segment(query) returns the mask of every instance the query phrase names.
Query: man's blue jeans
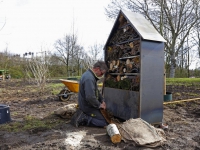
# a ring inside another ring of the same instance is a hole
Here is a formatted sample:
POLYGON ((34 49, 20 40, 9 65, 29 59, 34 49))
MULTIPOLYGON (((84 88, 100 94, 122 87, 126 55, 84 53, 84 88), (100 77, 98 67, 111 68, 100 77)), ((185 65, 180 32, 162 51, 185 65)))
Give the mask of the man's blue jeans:
POLYGON ((97 119, 93 117, 90 117, 91 120, 90 121, 88 126, 93 126, 100 127, 104 127, 108 125, 107 121, 104 119, 97 119))

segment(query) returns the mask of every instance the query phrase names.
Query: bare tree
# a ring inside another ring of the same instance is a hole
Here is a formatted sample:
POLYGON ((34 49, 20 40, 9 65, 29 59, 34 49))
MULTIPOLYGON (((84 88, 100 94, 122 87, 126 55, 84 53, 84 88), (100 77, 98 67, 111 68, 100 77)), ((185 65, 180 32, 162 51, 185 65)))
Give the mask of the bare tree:
POLYGON ((3 23, 1 27, 0 25, 0 31, 3 29, 6 24, 6 17, 4 22, 3 23))
POLYGON ((74 53, 72 58, 74 59, 71 59, 72 63, 71 66, 72 64, 74 72, 76 71, 76 74, 79 75, 77 76, 82 75, 83 65, 82 65, 85 60, 83 59, 84 49, 82 46, 78 45, 75 47, 75 51, 76 50, 74 53))
POLYGON ((57 55, 58 60, 65 64, 67 68, 68 76, 72 75, 73 77, 76 73, 76 75, 81 75, 83 70, 84 70, 92 66, 93 63, 98 59, 102 59, 102 55, 103 51, 102 49, 101 51, 102 46, 97 44, 94 44, 96 45, 90 47, 90 50, 86 53, 83 47, 79 44, 78 43, 78 39, 76 35, 74 34, 70 35, 65 36, 65 38, 57 40, 55 44, 55 47, 57 51, 56 55, 57 55), (102 53, 100 52, 102 51, 102 53))
POLYGON ((8 69, 9 68, 11 64, 10 65, 11 61, 11 55, 8 50, 8 48, 7 46, 4 50, 4 52, 0 53, 0 68, 4 69, 8 69))
POLYGON ((91 68, 92 67, 94 63, 94 59, 92 57, 87 54, 89 53, 83 52, 82 53, 82 58, 81 56, 82 60, 82 67, 85 69, 91 68))
POLYGON ((37 84, 40 90, 43 91, 44 91, 44 90, 46 83, 47 80, 49 76, 49 71, 48 66, 49 66, 48 62, 50 58, 50 55, 46 55, 51 53, 49 51, 49 53, 45 51, 42 55, 35 57, 32 56, 31 58, 27 59, 27 68, 26 72, 28 77, 31 78, 32 74, 34 78, 34 80, 37 84))
POLYGON ((90 56, 95 60, 93 61, 102 60, 103 58, 103 51, 104 53, 103 49, 103 45, 101 44, 100 44, 95 43, 94 45, 89 47, 89 52, 90 56))
POLYGON ((200 21, 199 19, 195 26, 195 30, 193 38, 193 42, 195 43, 198 53, 199 59, 200 57, 200 21))
POLYGON ((53 54, 52 54, 48 63, 49 65, 49 72, 51 76, 52 77, 65 75, 67 74, 66 69, 66 65, 62 62, 57 60, 59 60, 59 59, 57 55, 53 54))
POLYGON ((69 77, 69 65, 71 62, 69 61, 74 59, 73 58, 77 55, 76 50, 77 52, 77 48, 79 48, 77 37, 77 35, 73 34, 71 35, 67 35, 62 39, 57 40, 55 44, 55 47, 57 51, 56 55, 60 56, 56 58, 60 59, 59 60, 65 64, 67 68, 68 75, 69 77))
POLYGON ((121 9, 127 9, 134 12, 140 13, 144 15, 146 19, 148 19, 158 32, 166 39, 165 50, 170 59, 170 77, 175 77, 176 60, 178 55, 181 50, 183 45, 187 38, 194 29, 194 25, 197 23, 200 18, 200 14, 199 10, 200 4, 200 0, 112 0, 111 4, 106 8, 106 15, 110 18, 115 18, 120 8, 121 9))

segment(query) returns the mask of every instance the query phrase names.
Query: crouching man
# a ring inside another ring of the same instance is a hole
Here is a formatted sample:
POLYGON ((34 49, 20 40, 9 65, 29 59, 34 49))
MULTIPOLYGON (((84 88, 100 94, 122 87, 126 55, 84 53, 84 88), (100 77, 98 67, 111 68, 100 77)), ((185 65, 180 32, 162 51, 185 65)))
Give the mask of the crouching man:
POLYGON ((103 127, 107 125, 109 125, 108 124, 103 116, 100 111, 100 109, 106 109, 106 103, 105 103, 103 98, 98 89, 97 82, 107 71, 108 69, 104 61, 98 61, 94 64, 92 69, 89 69, 85 72, 83 74, 80 80, 79 84, 78 103, 79 107, 77 111, 72 117, 71 122, 75 127, 84 126, 92 126, 103 127))

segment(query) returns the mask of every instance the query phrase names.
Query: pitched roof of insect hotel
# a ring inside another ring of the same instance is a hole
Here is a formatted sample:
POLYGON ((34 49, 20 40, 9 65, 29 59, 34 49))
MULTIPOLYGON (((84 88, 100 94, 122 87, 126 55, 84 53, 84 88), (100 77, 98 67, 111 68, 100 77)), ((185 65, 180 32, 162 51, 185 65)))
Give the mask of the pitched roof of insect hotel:
POLYGON ((166 42, 166 41, 160 34, 147 19, 146 19, 140 14, 132 12, 129 12, 124 10, 120 10, 116 20, 115 21, 114 25, 108 38, 105 45, 104 50, 108 42, 113 35, 117 30, 119 28, 124 28, 124 30, 127 25, 131 25, 140 37, 144 40, 148 40, 162 42, 166 42))

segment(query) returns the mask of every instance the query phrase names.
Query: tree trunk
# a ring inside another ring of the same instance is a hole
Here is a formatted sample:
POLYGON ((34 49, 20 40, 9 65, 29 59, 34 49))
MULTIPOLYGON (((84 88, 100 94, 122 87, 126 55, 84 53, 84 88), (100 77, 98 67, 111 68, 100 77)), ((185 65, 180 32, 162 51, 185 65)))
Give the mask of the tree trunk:
POLYGON ((170 71, 170 76, 168 77, 173 78, 175 77, 175 75, 176 61, 176 60, 174 55, 174 53, 171 57, 170 71))
POLYGON ((189 53, 190 54, 188 49, 188 59, 187 62, 188 60, 187 64, 188 68, 187 66, 188 75, 188 79, 190 76, 190 72, 189 68, 190 58, 189 57, 190 57, 189 53))

